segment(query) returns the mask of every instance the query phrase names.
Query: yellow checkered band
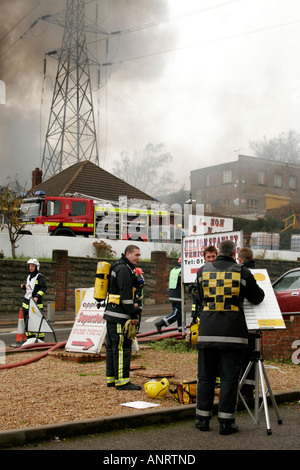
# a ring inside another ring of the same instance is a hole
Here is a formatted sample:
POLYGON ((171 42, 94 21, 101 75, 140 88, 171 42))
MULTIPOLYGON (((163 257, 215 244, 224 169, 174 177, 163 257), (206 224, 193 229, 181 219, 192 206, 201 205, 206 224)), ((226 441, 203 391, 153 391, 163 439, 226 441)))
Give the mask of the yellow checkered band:
POLYGON ((239 273, 230 271, 226 272, 217 271, 217 272, 204 272, 202 274, 202 285, 204 301, 207 304, 203 306, 203 310, 231 310, 235 311, 239 310, 238 305, 234 305, 232 302, 234 298, 238 304, 238 297, 239 299, 240 290, 241 274, 239 273))

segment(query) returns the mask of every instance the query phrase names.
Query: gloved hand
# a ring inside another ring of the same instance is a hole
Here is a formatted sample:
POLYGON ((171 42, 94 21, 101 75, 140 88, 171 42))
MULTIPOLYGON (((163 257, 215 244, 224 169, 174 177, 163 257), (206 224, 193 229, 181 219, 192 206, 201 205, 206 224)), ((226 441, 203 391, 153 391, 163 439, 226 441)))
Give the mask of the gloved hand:
POLYGON ((122 332, 122 334, 131 340, 134 340, 136 336, 136 327, 132 322, 131 320, 127 320, 127 321, 124 326, 122 332))

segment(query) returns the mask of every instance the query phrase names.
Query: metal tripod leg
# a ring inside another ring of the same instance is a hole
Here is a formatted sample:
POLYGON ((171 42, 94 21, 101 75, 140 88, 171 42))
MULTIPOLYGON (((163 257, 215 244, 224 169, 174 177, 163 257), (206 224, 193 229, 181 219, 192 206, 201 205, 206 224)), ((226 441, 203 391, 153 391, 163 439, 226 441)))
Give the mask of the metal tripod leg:
POLYGON ((267 433, 268 435, 272 434, 270 423, 268 408, 267 397, 267 393, 269 392, 271 399, 272 403, 274 407, 278 422, 278 424, 282 424, 282 420, 280 418, 276 402, 268 379, 265 369, 263 365, 262 360, 260 353, 260 335, 257 335, 255 343, 255 351, 254 356, 249 363, 241 380, 238 391, 240 397, 248 412, 256 424, 259 424, 259 413, 260 409, 259 404, 259 382, 261 385, 262 399, 262 404, 264 408, 265 415, 267 427, 267 433), (255 389, 254 412, 254 417, 241 393, 241 389, 248 375, 250 370, 254 366, 255 368, 255 389), (267 386, 267 391, 265 388, 264 379, 265 379, 267 386))

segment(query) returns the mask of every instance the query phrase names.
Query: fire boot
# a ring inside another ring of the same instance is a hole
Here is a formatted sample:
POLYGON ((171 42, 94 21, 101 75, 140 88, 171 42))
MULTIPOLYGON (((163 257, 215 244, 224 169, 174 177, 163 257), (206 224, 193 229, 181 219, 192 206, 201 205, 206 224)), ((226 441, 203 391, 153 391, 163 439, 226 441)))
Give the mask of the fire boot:
POLYGON ((155 323, 155 327, 157 328, 159 334, 161 334, 162 330, 161 332, 161 328, 164 326, 165 327, 166 325, 164 321, 165 320, 160 320, 160 321, 155 323))

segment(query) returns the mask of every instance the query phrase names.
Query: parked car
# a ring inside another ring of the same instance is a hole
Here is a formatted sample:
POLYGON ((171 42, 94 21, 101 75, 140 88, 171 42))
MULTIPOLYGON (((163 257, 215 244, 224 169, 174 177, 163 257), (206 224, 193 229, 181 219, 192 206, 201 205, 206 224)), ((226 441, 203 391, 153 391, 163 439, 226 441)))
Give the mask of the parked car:
POLYGON ((273 283, 273 288, 280 308, 283 315, 293 314, 300 314, 300 268, 296 268, 286 272, 273 283))

